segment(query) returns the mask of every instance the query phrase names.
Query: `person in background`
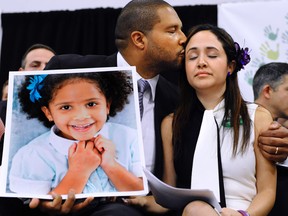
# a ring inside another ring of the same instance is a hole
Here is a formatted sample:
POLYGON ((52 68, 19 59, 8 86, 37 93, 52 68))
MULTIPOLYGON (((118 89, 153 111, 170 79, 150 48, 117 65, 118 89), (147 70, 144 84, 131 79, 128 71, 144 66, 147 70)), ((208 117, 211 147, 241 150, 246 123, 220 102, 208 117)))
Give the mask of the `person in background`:
POLYGON ((8 81, 9 80, 5 81, 4 85, 3 83, 2 92, 2 101, 3 101, 7 100, 8 94, 8 81))
MULTIPOLYGON (((48 62, 56 53, 52 48, 48 46, 43 44, 38 43, 30 46, 26 51, 23 56, 21 61, 21 65, 19 69, 19 71, 28 71, 39 70, 43 70, 46 65, 48 62)), ((7 100, 3 101, 5 102, 1 102, 0 106, 1 118, 4 123, 5 123, 6 118, 6 114, 7 100)), ((7 81, 7 88, 8 86, 8 79, 3 86, 3 91, 6 83, 7 81)), ((7 94, 6 99, 8 96, 8 92, 7 90, 7 94)), ((2 94, 2 99, 3 97, 3 92, 2 94)))
MULTIPOLYGON (((288 112, 288 64, 283 62, 272 62, 261 66, 256 72, 253 79, 253 85, 254 99, 257 104, 269 110, 274 120, 278 122, 282 125, 287 128, 288 112)), ((269 214, 269 216, 274 216, 285 215, 288 211, 288 160, 286 159, 285 161, 276 164, 277 166, 277 184, 276 199, 275 204, 272 210, 269 214)), ((273 149, 271 149, 271 153, 276 155, 281 153, 282 148, 276 147, 273 149)))
MULTIPOLYGON (((56 53, 52 48, 46 45, 37 43, 30 46, 25 52, 22 58, 21 65, 18 71, 43 70, 47 63, 56 53)), ((17 198, 8 198, 0 197, 0 210, 1 216, 26 215, 39 215, 39 212, 33 211, 33 212, 25 205, 24 205, 22 200, 17 198)), ((7 100, 2 102, 1 103, 1 118, 5 124, 6 116, 7 100)), ((5 134, 4 134, 1 141, 1 146, 0 153, 2 158, 4 139, 5 134)))
MULTIPOLYGON (((3 122, 0 118, 0 151, 2 152, 3 150, 3 136, 5 131, 5 127, 3 122)), ((0 174, 1 172, 2 157, 2 154, 0 156, 0 174)), ((0 201, 1 203, 1 199, 0 201)))
POLYGON ((52 48, 46 45, 42 44, 34 44, 28 48, 22 57, 21 66, 19 69, 19 71, 28 71, 39 70, 43 70, 48 62, 56 53, 52 48))
MULTIPOLYGON (((115 31, 115 41, 118 52, 110 56, 98 56, 94 55, 82 56, 73 54, 57 55, 50 60, 45 69, 62 69, 92 67, 127 66, 136 66, 137 76, 137 81, 146 83, 147 90, 144 93, 143 99, 144 109, 141 123, 143 136, 146 167, 160 178, 162 178, 163 166, 163 154, 160 127, 163 118, 174 110, 178 102, 178 88, 164 78, 161 74, 171 71, 176 73, 181 68, 184 55, 184 44, 186 40, 186 36, 182 31, 182 23, 173 7, 165 1, 159 0, 131 0, 122 10, 117 21, 115 31)), ((62 201, 61 197, 57 196, 53 203, 54 207, 59 209, 59 212, 64 211, 69 212, 74 210, 78 205, 73 206, 74 200, 72 199, 66 200, 62 206, 62 201)), ((137 197, 126 201, 139 207, 141 214, 151 215, 150 209, 145 209, 145 203, 153 196, 147 196, 143 197, 137 197)), ((39 205, 39 200, 33 200, 29 205, 33 208, 39 205)), ((41 201, 40 206, 46 205, 47 210, 51 209, 51 204, 41 201)), ((82 204, 82 207, 86 204, 82 204)))
POLYGON ((3 84, 2 93, 2 100, 0 102, 0 117, 3 123, 5 123, 6 119, 6 113, 7 105, 8 89, 8 80, 3 84))

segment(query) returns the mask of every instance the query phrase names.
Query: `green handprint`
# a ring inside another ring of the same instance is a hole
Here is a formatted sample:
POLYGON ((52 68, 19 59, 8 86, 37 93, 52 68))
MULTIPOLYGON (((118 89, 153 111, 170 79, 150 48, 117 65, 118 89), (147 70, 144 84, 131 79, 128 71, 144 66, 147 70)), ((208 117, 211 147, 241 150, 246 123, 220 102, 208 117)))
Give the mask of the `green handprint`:
POLYGON ((272 32, 272 29, 270 24, 268 27, 267 25, 264 29, 264 33, 267 38, 273 41, 274 41, 276 40, 278 36, 279 28, 277 28, 276 32, 272 32))
POLYGON ((277 44, 277 50, 275 50, 275 51, 271 49, 268 43, 266 41, 266 43, 261 45, 260 50, 262 55, 272 60, 277 60, 279 57, 279 44, 277 44))
POLYGON ((249 70, 250 71, 245 72, 245 76, 244 74, 245 77, 244 78, 249 85, 252 86, 253 82, 253 78, 254 76, 253 72, 249 70))

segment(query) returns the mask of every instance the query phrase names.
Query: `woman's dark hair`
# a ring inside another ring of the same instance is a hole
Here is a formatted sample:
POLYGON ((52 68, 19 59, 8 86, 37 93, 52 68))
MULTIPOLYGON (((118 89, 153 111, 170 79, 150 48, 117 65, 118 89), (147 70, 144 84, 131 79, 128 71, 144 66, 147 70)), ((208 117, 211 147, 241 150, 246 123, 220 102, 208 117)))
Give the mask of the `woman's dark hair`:
POLYGON ((27 115, 29 119, 36 118, 42 122, 47 127, 51 127, 54 123, 48 121, 44 113, 42 112, 41 107, 44 106, 48 107, 48 105, 57 91, 58 90, 68 83, 74 82, 78 82, 80 80, 87 80, 87 81, 95 84, 101 91, 104 95, 107 101, 111 103, 110 107, 109 116, 115 116, 117 112, 121 111, 128 102, 128 96, 133 90, 131 81, 131 77, 125 72, 97 72, 93 73, 89 72, 83 73, 55 74, 51 74, 46 76, 41 84, 44 86, 38 91, 41 97, 33 103, 30 99, 30 90, 27 89, 27 85, 28 87, 31 79, 39 75, 31 76, 26 76, 24 82, 21 87, 18 93, 20 104, 22 109, 27 115))
MULTIPOLYGON (((236 50, 232 37, 223 29, 213 25, 207 24, 201 24, 203 25, 198 25, 191 28, 188 35, 186 44, 188 43, 192 36, 201 31, 211 31, 218 39, 220 41, 227 56, 227 63, 231 65, 232 61, 236 63, 235 68, 231 75, 226 78, 226 90, 224 94, 225 104, 225 110, 223 122, 230 122, 234 132, 233 151, 233 155, 236 155, 239 147, 238 145, 240 125, 243 125, 242 145, 241 145, 240 149, 242 153, 246 150, 251 131, 251 121, 248 113, 247 104, 243 99, 241 95, 238 83, 237 73, 242 67, 241 63, 237 59, 239 55, 236 50)), ((176 152, 180 149, 177 143, 181 143, 182 134, 189 121, 191 110, 196 107, 196 95, 195 91, 188 82, 184 69, 180 74, 180 88, 181 94, 180 105, 175 114, 173 125, 173 139, 174 147, 176 152)))

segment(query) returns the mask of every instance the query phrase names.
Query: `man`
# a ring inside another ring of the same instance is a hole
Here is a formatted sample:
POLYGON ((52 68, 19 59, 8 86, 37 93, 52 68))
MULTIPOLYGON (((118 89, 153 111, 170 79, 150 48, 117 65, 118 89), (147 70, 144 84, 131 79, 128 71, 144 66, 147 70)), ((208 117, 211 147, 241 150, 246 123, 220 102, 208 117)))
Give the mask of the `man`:
POLYGON ((21 63, 21 68, 20 66, 19 71, 28 71, 39 70, 43 70, 48 62, 56 53, 52 48, 46 45, 42 44, 34 44, 26 50, 25 54, 23 55, 21 63))
MULTIPOLYGON (((174 110, 177 104, 178 96, 178 92, 175 86, 163 78, 160 74, 170 71, 176 71, 180 69, 184 55, 184 44, 187 38, 182 31, 182 23, 172 6, 166 2, 161 0, 133 0, 124 7, 117 20, 115 31, 115 42, 119 52, 109 56, 99 56, 91 55, 87 56, 71 55, 61 55, 53 57, 47 65, 45 69, 59 69, 118 66, 135 66, 138 73, 138 80, 143 79, 148 81, 149 85, 147 92, 144 93, 144 111, 142 119, 143 136, 146 161, 146 166, 160 178, 162 177, 163 164, 162 143, 160 132, 160 126, 163 118, 174 110)), ((59 209, 58 213, 68 212, 75 210, 83 209, 89 204, 90 200, 73 206, 74 200, 72 193, 71 198, 62 204, 61 196, 55 196, 53 203, 49 202, 41 202, 40 206, 48 211, 51 210, 59 209)), ((29 204, 33 208, 37 206, 39 200, 34 200, 29 204)), ((133 201, 138 204, 144 200, 136 200, 133 201)), ((96 206, 95 211, 98 211, 96 206)))
MULTIPOLYGON (((24 54, 21 61, 21 66, 18 71, 28 71, 39 70, 43 70, 46 65, 48 62, 56 53, 52 48, 46 45, 42 44, 34 44, 28 48, 24 54)), ((6 116, 7 100, 3 101, 1 101, 0 107, 1 119, 5 124, 6 116)), ((3 87, 6 83, 8 87, 8 80, 4 83, 3 87)))
MULTIPOLYGON (((274 62, 276 63, 269 63, 260 67, 256 72, 253 80, 253 84, 254 98, 256 103, 266 108, 271 114, 274 120, 284 125, 284 124, 288 119, 288 63, 274 62)), ((275 205, 269 215, 272 216, 286 215, 288 211, 288 160, 281 163, 277 163, 277 188, 275 205)), ((268 150, 266 150, 275 155, 281 154, 282 148, 278 146, 268 150)))
MULTIPOLYGON (((27 49, 22 58, 21 66, 18 71, 20 71, 43 70, 46 65, 51 58, 56 54, 54 50, 50 47, 46 45, 42 44, 34 44, 27 49)), ((23 201, 17 198, 0 198, 0 216, 5 215, 3 216, 10 215, 8 216, 23 214, 24 216, 27 210, 29 215, 35 215, 39 214, 35 211, 35 213, 29 210, 28 206, 23 205, 23 201)), ((5 123, 6 117, 7 101, 3 101, 1 105, 1 118, 5 123)), ((1 158, 2 158, 4 135, 3 136, 0 144, 1 158)))

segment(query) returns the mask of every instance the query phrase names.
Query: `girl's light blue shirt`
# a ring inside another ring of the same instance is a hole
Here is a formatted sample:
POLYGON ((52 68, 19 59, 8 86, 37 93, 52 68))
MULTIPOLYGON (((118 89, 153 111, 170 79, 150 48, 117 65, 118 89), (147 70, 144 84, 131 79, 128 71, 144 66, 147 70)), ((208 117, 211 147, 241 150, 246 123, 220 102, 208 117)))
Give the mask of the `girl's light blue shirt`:
MULTIPOLYGON (((56 135, 57 129, 54 125, 50 131, 39 136, 23 147, 17 152, 13 159, 9 177, 9 186, 11 191, 17 193, 42 194, 46 194, 56 187, 65 175, 68 169, 68 149, 76 140, 69 140, 56 135)), ((98 133, 104 137, 111 140, 116 145, 116 160, 131 173, 138 177, 142 177, 142 166, 139 149, 138 139, 136 130, 123 125, 107 122, 98 133)), ((91 175, 82 193, 111 192, 117 191, 113 184, 100 166, 91 174, 91 175)))

